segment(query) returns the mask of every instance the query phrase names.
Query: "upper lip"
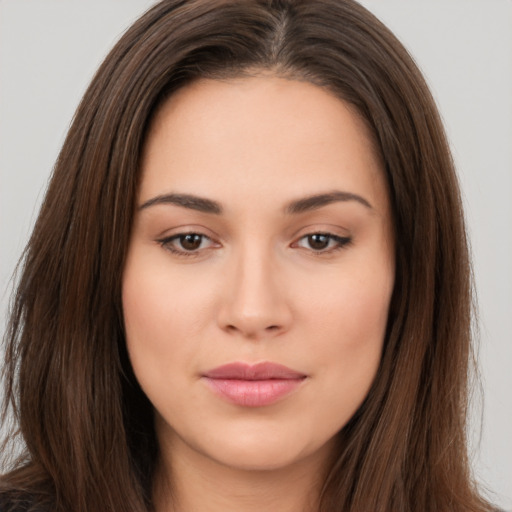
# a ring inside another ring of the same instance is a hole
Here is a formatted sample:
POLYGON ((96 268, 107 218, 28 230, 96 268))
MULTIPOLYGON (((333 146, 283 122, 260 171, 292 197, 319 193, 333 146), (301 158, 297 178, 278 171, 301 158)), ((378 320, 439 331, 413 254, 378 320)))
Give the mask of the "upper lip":
POLYGON ((268 362, 264 362, 252 365, 240 362, 233 362, 218 367, 208 371, 202 376, 214 379, 253 380, 260 380, 283 379, 281 380, 301 379, 306 377, 305 373, 298 372, 280 364, 268 362))

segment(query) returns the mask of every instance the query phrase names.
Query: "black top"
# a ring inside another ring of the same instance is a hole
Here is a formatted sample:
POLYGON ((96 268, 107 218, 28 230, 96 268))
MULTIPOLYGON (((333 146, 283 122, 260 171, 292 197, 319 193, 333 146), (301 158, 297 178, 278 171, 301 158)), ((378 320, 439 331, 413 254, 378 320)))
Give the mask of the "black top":
POLYGON ((31 499, 23 500, 24 501, 17 500, 13 501, 0 496, 0 512, 45 512, 41 508, 37 508, 34 504, 31 499))

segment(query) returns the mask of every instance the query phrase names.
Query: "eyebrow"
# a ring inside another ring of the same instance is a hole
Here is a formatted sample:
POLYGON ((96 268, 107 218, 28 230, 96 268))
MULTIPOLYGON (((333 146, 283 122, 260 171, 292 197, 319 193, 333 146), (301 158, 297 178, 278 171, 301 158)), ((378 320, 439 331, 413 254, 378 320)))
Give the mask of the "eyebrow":
POLYGON ((140 211, 155 205, 172 204, 186 208, 206 213, 215 214, 219 215, 223 212, 221 205, 215 201, 188 194, 180 194, 172 193, 157 196, 144 202, 139 208, 140 211))
MULTIPOLYGON (((320 208, 336 202, 355 201, 372 210, 371 204, 366 199, 359 195, 353 193, 342 191, 333 191, 333 192, 318 194, 292 201, 285 208, 286 214, 297 214, 302 213, 320 208)), ((223 211, 222 206, 217 202, 213 200, 189 194, 170 193, 157 196, 146 201, 138 208, 141 210, 157 205, 171 204, 205 213, 220 215, 223 211)))
POLYGON ((297 214, 302 213, 320 208, 336 202, 356 201, 369 209, 373 209, 370 203, 366 199, 359 195, 353 193, 342 191, 334 191, 332 192, 319 194, 303 198, 290 202, 285 209, 286 213, 291 214, 297 214))

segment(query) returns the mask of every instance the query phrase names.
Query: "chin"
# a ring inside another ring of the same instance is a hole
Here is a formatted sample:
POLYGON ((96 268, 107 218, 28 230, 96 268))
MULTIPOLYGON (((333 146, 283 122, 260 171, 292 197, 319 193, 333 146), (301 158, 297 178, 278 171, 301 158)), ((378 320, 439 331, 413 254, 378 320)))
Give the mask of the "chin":
POLYGON ((305 456, 300 453, 283 451, 276 451, 274 446, 270 447, 255 447, 252 449, 247 446, 240 447, 232 446, 222 453, 213 454, 218 462, 227 467, 241 471, 276 471, 294 464, 301 460, 305 456))
POLYGON ((282 470, 305 461, 309 465, 316 459, 325 462, 332 450, 333 438, 323 443, 318 439, 312 439, 302 435, 305 432, 280 432, 270 429, 259 428, 252 431, 248 429, 240 432, 236 435, 226 435, 219 439, 211 439, 207 446, 202 443, 195 446, 196 451, 205 455, 211 460, 225 467, 242 471, 260 471, 265 472, 282 470))

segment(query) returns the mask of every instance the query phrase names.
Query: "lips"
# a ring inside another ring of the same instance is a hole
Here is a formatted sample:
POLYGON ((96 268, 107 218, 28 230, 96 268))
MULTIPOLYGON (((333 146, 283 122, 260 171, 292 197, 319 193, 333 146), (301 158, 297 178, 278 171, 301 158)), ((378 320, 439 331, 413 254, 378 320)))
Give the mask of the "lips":
POLYGON ((308 376, 279 364, 266 362, 253 365, 237 362, 221 366, 206 372, 202 377, 206 383, 215 393, 233 404, 246 407, 261 407, 270 405, 284 398, 300 387, 308 376))

